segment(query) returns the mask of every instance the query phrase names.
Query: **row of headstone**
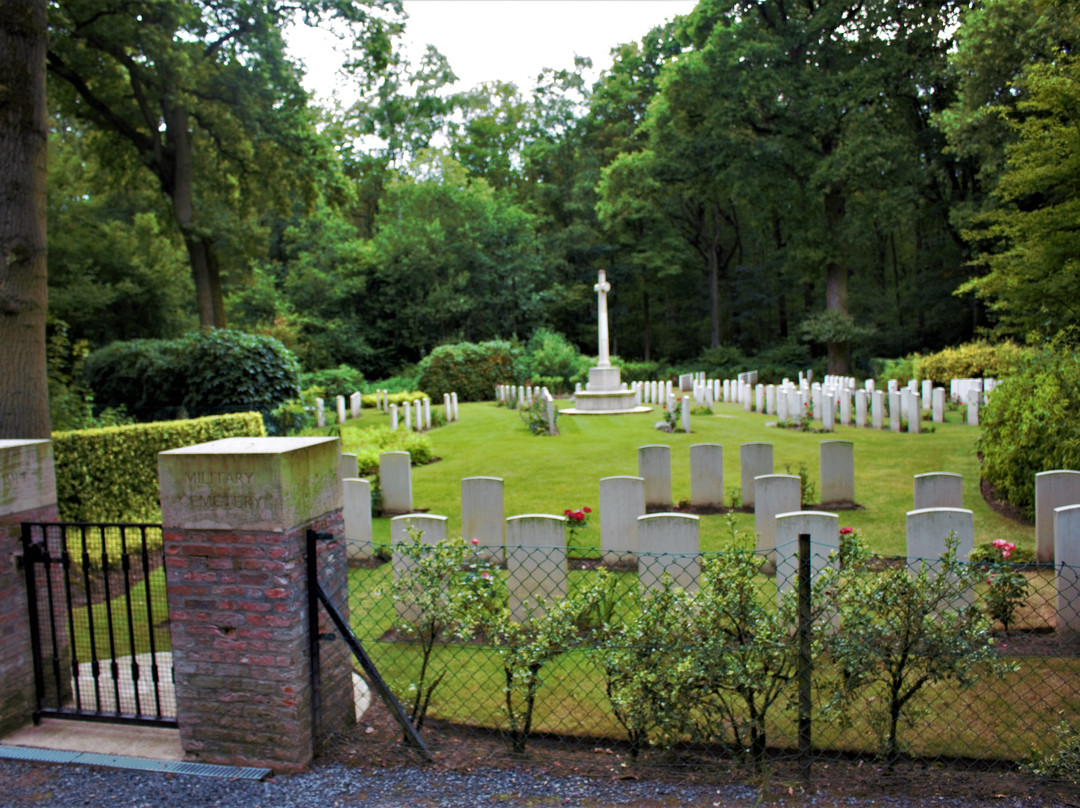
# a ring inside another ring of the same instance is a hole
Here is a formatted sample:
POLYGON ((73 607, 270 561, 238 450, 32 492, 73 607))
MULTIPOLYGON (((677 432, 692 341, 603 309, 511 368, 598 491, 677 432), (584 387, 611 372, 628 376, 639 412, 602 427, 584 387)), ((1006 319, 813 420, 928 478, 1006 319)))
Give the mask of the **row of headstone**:
MULTIPOLYGON (((335 400, 337 423, 342 424, 349 418, 355 419, 361 416, 362 403, 360 392, 355 392, 349 396, 338 395, 335 400)), ((325 401, 321 398, 315 398, 316 425, 320 427, 326 426, 326 410, 325 401)))
MULTIPOLYGON (((404 423, 405 431, 422 431, 431 429, 432 424, 431 407, 431 400, 427 397, 409 402, 395 403, 389 403, 390 430, 395 431, 404 423)), ((448 420, 456 420, 456 405, 453 409, 454 418, 448 420)))
MULTIPOLYGON (((497 384, 495 392, 497 402, 512 409, 517 409, 533 405, 533 401, 543 400, 544 394, 550 395, 546 387, 519 385, 509 385, 497 384)), ((577 389, 580 393, 581 384, 577 384, 577 389)))
POLYGON ((444 393, 443 399, 445 418, 448 423, 456 422, 459 418, 458 407, 458 396, 455 391, 450 393, 444 393))

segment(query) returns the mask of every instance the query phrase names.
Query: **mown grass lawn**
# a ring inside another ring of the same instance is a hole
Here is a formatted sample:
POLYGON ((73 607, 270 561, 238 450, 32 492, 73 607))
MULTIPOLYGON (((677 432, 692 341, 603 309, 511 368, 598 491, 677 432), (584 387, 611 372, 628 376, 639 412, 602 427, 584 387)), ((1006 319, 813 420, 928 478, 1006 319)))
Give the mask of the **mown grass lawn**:
MULTIPOLYGON (((1017 524, 989 509, 979 493, 979 471, 975 448, 980 429, 962 423, 963 412, 948 412, 946 424, 923 424, 928 431, 916 435, 840 426, 830 435, 769 427, 775 418, 746 412, 736 404, 715 404, 713 416, 694 416, 690 434, 666 433, 652 429, 659 412, 614 416, 561 416, 558 422, 560 433, 557 437, 533 436, 514 412, 490 402, 460 404, 460 421, 429 432, 439 462, 413 469, 414 507, 447 516, 449 536, 460 535, 460 479, 469 476, 503 477, 506 515, 534 513, 562 514, 566 508, 598 505, 599 479, 611 475, 637 475, 637 447, 648 444, 670 445, 674 502, 690 498, 689 447, 695 443, 720 443, 724 448, 725 503, 730 505, 730 493, 739 487, 739 445, 751 441, 766 441, 774 444, 774 472, 797 472, 803 464, 820 493, 819 446, 824 439, 853 440, 856 469, 856 500, 864 508, 840 513, 840 525, 856 527, 876 552, 887 555, 905 554, 905 513, 912 508, 914 474, 939 471, 963 474, 964 506, 974 512, 976 544, 1000 538, 1033 548, 1034 528, 1017 524)), ((724 549, 729 533, 724 515, 701 515, 700 544, 704 552, 724 549)), ((343 451, 350 451, 351 435, 360 428, 386 422, 387 416, 365 409, 363 417, 343 427, 343 451)), ((598 518, 579 536, 578 544, 599 547, 598 518)), ((389 519, 375 519, 374 532, 376 543, 389 542, 389 519)), ((753 534, 753 514, 735 514, 739 529, 753 534)))

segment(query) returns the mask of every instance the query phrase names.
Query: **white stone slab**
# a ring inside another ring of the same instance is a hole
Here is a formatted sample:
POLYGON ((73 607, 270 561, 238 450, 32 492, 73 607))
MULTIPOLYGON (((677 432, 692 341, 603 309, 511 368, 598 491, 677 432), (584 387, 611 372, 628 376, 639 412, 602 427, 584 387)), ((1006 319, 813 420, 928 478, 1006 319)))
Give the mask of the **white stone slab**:
POLYGON ((1080 504, 1057 507, 1054 511, 1054 548, 1057 618, 1057 629, 1059 633, 1080 631, 1080 504))
POLYGON ((543 613, 545 603, 566 597, 567 587, 565 525, 565 517, 541 514, 529 514, 510 517, 506 520, 506 548, 510 613, 515 621, 524 622, 543 613))
POLYGON ((599 498, 601 545, 602 556, 607 564, 637 558, 638 547, 637 520, 646 513, 645 502, 645 481, 643 477, 629 476, 612 476, 599 479, 599 498))
POLYGON ((691 487, 691 505, 699 507, 723 507, 723 449, 721 444, 711 443, 703 443, 690 445, 691 487))
POLYGON ((798 550, 798 538, 800 534, 809 534, 811 538, 810 565, 812 578, 816 578, 828 567, 838 565, 839 537, 838 514, 818 511, 795 511, 778 514, 775 518, 776 544, 776 581, 779 604, 785 591, 797 586, 799 561, 798 550))
POLYGON ((773 473, 773 444, 766 442, 748 442, 740 445, 740 474, 742 506, 751 507, 755 505, 755 478, 762 475, 768 475, 773 473))
POLYGON ((776 536, 776 523, 775 519, 778 514, 801 510, 801 481, 798 475, 767 474, 755 477, 755 530, 757 534, 756 549, 757 553, 767 555, 770 561, 775 560, 776 536))
POLYGON ((821 483, 821 501, 823 505, 842 504, 855 504, 855 481, 854 448, 853 442, 844 440, 821 441, 819 448, 819 459, 821 483))
POLYGON ((654 445, 638 446, 638 458, 639 476, 644 479, 644 488, 647 507, 670 507, 672 503, 672 494, 670 449, 668 445, 654 445))
POLYGON ((962 508, 963 479, 962 474, 942 472, 934 472, 914 475, 914 490, 913 505, 915 510, 920 510, 932 508, 962 508))
POLYGON ((934 561, 941 558, 946 548, 946 539, 953 531, 958 539, 957 558, 961 561, 967 561, 974 546, 973 511, 960 508, 928 508, 908 512, 906 517, 907 535, 907 556, 910 564, 914 566, 921 560, 934 561))
POLYGON ((1068 470, 1051 470, 1035 474, 1035 520, 1036 560, 1045 563, 1054 562, 1054 511, 1058 508, 1071 505, 1080 504, 1080 471, 1068 470))
POLYGON ((461 481, 461 513, 463 538, 467 543, 478 538, 477 551, 483 560, 493 560, 501 563, 503 555, 505 515, 503 478, 487 476, 464 477, 461 481))
POLYGON ((373 542, 371 500, 371 488, 369 480, 358 478, 343 479, 344 506, 343 511, 345 540, 348 560, 353 561, 370 558, 374 553, 373 542))
POLYGON ((413 500, 411 476, 411 457, 408 451, 394 451, 380 454, 379 461, 383 513, 388 515, 409 513, 413 511, 413 500))
POLYGON ((0 441, 0 515, 12 514, 55 506, 57 501, 54 459, 51 441, 45 439, 35 440, 19 440, 5 439, 0 441))
POLYGON ((691 593, 698 588, 700 543, 699 538, 699 516, 685 514, 660 513, 638 517, 639 560, 638 565, 639 582, 643 589, 659 587, 665 573, 669 574, 676 585, 691 593))

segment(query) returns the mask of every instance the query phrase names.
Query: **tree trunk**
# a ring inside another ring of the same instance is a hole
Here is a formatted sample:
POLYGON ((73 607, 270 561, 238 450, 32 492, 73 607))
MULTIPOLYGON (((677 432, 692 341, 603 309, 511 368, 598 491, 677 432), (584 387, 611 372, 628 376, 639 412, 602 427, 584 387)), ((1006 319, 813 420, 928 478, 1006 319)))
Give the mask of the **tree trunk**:
POLYGON ((45 72, 46 40, 46 0, 5 0, 0 5, 0 95, 0 438, 13 439, 49 438, 51 434, 48 397, 45 327, 47 308, 46 249, 47 126, 45 72))
MULTIPOLYGON (((838 255, 830 254, 826 267, 826 303, 828 311, 837 311, 848 315, 848 277, 846 261, 842 252, 838 255)), ((844 217, 845 202, 842 190, 834 187, 825 195, 825 211, 828 238, 831 245, 843 244, 840 238, 840 227, 844 217)), ((837 343, 829 342, 828 347, 828 373, 835 375, 849 375, 850 344, 846 343, 837 343)))
POLYGON ((171 182, 163 182, 167 193, 171 192, 173 215, 186 245, 194 284, 201 328, 226 328, 226 323, 219 267, 212 238, 195 226, 193 206, 193 159, 192 146, 188 130, 188 114, 182 106, 176 105, 169 112, 167 118, 167 132, 174 159, 171 182))

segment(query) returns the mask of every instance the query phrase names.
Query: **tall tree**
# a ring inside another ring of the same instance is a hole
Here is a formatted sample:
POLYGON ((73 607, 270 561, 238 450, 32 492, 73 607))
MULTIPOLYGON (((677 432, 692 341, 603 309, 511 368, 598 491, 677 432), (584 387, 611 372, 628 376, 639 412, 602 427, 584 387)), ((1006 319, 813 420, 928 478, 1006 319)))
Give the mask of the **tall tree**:
POLYGON ((400 10, 400 0, 371 0, 362 4, 343 0, 301 0, 297 2, 226 0, 50 0, 48 69, 61 83, 56 96, 63 111, 109 133, 118 153, 148 170, 170 202, 173 218, 187 248, 201 325, 225 326, 218 220, 208 209, 233 212, 289 205, 292 197, 311 198, 311 173, 319 170, 322 144, 315 135, 298 69, 285 56, 281 30, 299 14, 309 23, 332 17, 355 26, 359 65, 371 69, 384 68, 389 45, 384 22, 372 13, 377 9, 400 10))
POLYGON ((45 338, 47 301, 46 252, 47 128, 45 62, 47 36, 46 21, 46 0, 6 0, 0 7, 0 125, 0 438, 46 438, 50 437, 45 338))

